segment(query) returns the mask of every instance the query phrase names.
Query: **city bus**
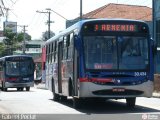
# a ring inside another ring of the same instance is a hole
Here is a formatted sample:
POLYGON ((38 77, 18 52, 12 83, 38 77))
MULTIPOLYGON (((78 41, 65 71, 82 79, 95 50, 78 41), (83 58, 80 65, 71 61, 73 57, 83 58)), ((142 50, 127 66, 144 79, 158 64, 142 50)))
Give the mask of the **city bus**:
POLYGON ((26 88, 26 91, 30 91, 30 87, 34 86, 34 63, 32 57, 27 55, 9 55, 11 56, 7 56, 0 58, 0 86, 3 91, 7 91, 8 88, 17 88, 17 91, 23 91, 24 88, 26 88))
POLYGON ((80 107, 80 103, 86 99, 100 100, 111 99, 126 99, 126 106, 133 108, 136 102, 136 97, 152 97, 154 74, 153 62, 154 48, 154 41, 151 39, 148 25, 143 21, 123 19, 91 19, 78 22, 72 26, 61 32, 57 35, 51 38, 47 41, 44 46, 46 56, 45 69, 46 83, 46 87, 53 92, 53 99, 56 101, 62 99, 66 100, 70 95, 73 99, 73 104, 74 108, 80 107))

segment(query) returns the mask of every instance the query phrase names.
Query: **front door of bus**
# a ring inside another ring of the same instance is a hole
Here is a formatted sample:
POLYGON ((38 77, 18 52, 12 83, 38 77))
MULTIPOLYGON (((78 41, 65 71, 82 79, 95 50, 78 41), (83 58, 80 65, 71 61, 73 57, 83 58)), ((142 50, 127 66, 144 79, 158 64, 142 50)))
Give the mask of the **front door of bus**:
POLYGON ((63 42, 59 42, 58 45, 58 92, 61 93, 62 93, 62 71, 61 73, 62 69, 61 71, 62 67, 63 51, 63 42))

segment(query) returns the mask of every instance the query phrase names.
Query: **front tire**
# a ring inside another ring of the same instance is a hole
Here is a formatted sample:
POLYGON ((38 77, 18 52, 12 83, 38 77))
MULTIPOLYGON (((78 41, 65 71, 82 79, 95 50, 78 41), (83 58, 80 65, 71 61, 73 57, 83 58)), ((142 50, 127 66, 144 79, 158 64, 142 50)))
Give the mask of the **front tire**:
POLYGON ((2 84, 2 91, 7 91, 7 87, 6 89, 3 82, 2 84))
POLYGON ((1 90, 6 91, 7 91, 7 88, 4 88, 1 90))
POLYGON ((61 96, 61 101, 66 101, 67 100, 67 96, 61 96))
POLYGON ((30 91, 30 87, 26 87, 26 91, 30 91))
POLYGON ((23 87, 19 87, 21 88, 17 88, 17 91, 23 91, 23 87))
POLYGON ((73 97, 73 108, 78 109, 80 108, 80 99, 73 97))
POLYGON ((136 100, 135 96, 134 98, 126 98, 126 104, 128 108, 134 108, 135 106, 136 100))

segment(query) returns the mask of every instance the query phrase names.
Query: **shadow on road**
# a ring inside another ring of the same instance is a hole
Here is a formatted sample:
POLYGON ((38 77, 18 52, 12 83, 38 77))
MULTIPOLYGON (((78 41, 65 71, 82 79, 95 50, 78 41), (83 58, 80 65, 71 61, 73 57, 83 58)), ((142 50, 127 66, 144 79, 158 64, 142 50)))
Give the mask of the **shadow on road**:
MULTIPOLYGON (((107 100, 106 102, 102 102, 102 103, 94 101, 95 102, 91 101, 92 102, 88 101, 81 103, 81 108, 76 110, 78 110, 78 111, 89 115, 90 114, 113 114, 130 113, 151 113, 160 112, 160 110, 155 109, 142 106, 140 106, 136 105, 134 109, 131 109, 126 106, 126 103, 124 103, 117 101, 107 100)), ((66 101, 61 101, 61 99, 58 103, 62 104, 69 107, 73 108, 73 103, 71 99, 70 99, 66 101)))

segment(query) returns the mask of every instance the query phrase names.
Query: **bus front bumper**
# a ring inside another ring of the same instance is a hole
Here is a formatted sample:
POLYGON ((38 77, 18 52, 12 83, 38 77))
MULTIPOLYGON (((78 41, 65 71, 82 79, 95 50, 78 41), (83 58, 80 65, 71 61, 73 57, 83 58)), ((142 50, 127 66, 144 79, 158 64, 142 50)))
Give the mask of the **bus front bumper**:
POLYGON ((12 88, 25 87, 33 87, 34 86, 34 82, 20 83, 15 83, 5 82, 5 88, 12 88))
POLYGON ((100 97, 113 98, 117 98, 134 97, 152 97, 153 87, 153 83, 152 81, 148 81, 142 84, 130 86, 115 86, 103 85, 99 85, 89 82, 83 82, 80 84, 79 97, 100 97), (115 89, 116 88, 121 90, 122 88, 129 91, 130 92, 122 92, 124 91, 116 92, 111 91, 115 89), (141 93, 140 95, 139 93, 140 91, 141 93), (136 94, 137 92, 138 91, 138 94, 136 94))

